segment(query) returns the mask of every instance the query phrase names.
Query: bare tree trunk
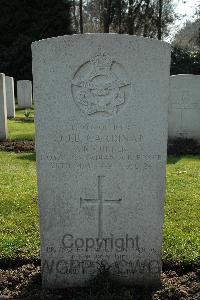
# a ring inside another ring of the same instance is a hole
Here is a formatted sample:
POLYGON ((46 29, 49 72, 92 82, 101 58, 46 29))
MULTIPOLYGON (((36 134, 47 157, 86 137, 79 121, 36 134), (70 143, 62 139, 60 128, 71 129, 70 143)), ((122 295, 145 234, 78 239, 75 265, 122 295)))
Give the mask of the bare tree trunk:
POLYGON ((98 10, 99 14, 100 26, 100 31, 103 32, 104 22, 104 0, 97 0, 99 7, 99 12, 98 10))
POLYGON ((81 0, 79 0, 79 7, 80 21, 80 33, 83 34, 83 1, 81 0))
POLYGON ((158 3, 158 23, 157 27, 158 35, 158 40, 161 40, 162 38, 162 21, 163 5, 163 0, 159 0, 158 3))
POLYGON ((104 13, 103 11, 104 17, 104 33, 109 33, 110 21, 111 8, 111 4, 112 0, 104 0, 104 13))
POLYGON ((76 1, 74 0, 72 2, 72 10, 73 22, 76 33, 78 30, 78 22, 76 16, 76 1))
POLYGON ((143 0, 138 1, 137 5, 136 5, 134 9, 133 5, 134 1, 133 0, 129 0, 128 17, 128 34, 133 35, 135 33, 134 30, 134 24, 137 17, 140 11, 143 0))
POLYGON ((122 32, 121 28, 122 16, 122 0, 117 0, 119 1, 118 6, 118 33, 121 34, 122 32))
POLYGON ((144 27, 143 36, 146 37, 147 37, 148 29, 148 20, 149 8, 150 0, 147 0, 146 4, 145 13, 144 21, 145 19, 144 23, 144 27))
POLYGON ((128 34, 133 35, 133 0, 129 0, 128 15, 128 34))

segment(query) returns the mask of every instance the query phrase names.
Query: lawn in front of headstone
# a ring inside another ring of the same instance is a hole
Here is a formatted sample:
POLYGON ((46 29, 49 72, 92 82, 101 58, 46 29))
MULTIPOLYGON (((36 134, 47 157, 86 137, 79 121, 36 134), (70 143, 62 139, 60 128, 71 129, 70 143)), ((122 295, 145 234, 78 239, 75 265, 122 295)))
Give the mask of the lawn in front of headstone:
MULTIPOLYGON (((39 253, 39 233, 37 201, 37 192, 35 162, 35 153, 11 153, 0 151, 1 170, 0 177, 1 186, 0 187, 0 203, 2 235, 0 241, 0 245, 1 261, 8 259, 25 258, 37 258, 39 253)), ((171 156, 168 159, 167 172, 167 186, 165 208, 164 239, 163 254, 163 261, 175 264, 188 265, 195 265, 199 266, 200 256, 200 225, 199 218, 200 210, 199 206, 200 194, 200 156, 185 156, 179 157, 171 156)))
POLYGON ((200 213, 200 156, 188 156, 177 157, 175 156, 168 156, 166 187, 165 215, 164 228, 164 237, 163 260, 177 263, 183 265, 194 264, 199 266, 200 258, 200 223, 199 219, 200 213))
POLYGON ((35 135, 34 118, 34 110, 33 108, 25 109, 21 109, 17 108, 16 111, 16 117, 13 119, 8 120, 8 130, 9 140, 14 141, 12 140, 16 140, 25 141, 25 140, 32 141, 35 139, 35 135))
POLYGON ((22 153, 18 154, 11 152, 0 151, 1 172, 0 175, 0 200, 1 229, 0 248, 1 257, 5 260, 8 258, 14 259, 16 258, 35 257, 38 255, 39 243, 38 222, 37 205, 36 172, 35 167, 35 153, 22 153))

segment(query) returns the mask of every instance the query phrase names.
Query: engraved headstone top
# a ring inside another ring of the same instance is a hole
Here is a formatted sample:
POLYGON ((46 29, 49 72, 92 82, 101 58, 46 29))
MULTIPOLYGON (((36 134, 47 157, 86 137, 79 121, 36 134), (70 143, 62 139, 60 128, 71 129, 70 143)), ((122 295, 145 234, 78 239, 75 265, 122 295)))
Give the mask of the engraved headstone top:
POLYGON ((88 34, 53 38, 33 43, 33 75, 35 107, 37 162, 41 233, 41 253, 43 285, 47 287, 60 287, 84 285, 95 276, 102 265, 109 267, 110 276, 121 283, 148 285, 157 284, 160 278, 163 213, 163 196, 165 188, 165 169, 167 142, 168 94, 170 55, 170 45, 158 41, 125 35, 109 34, 88 34))
POLYGON ((7 115, 6 98, 5 80, 5 75, 2 73, 0 73, 0 141, 2 141, 6 140, 8 135, 7 122, 7 115))
POLYGON ((21 108, 31 108, 32 106, 32 82, 28 80, 20 80, 18 81, 17 82, 17 93, 18 107, 21 108))
POLYGON ((200 110, 200 92, 199 94, 200 77, 199 75, 183 74, 182 75, 170 76, 170 99, 169 122, 169 138, 192 138, 200 141, 200 120, 199 116, 200 110))

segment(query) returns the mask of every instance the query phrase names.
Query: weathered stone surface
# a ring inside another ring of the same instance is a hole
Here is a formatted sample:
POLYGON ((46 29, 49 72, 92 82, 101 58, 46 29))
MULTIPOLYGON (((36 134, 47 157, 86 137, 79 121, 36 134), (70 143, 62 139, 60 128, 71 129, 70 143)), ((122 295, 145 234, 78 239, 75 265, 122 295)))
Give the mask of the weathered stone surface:
POLYGON ((183 75, 170 76, 170 98, 169 121, 169 139, 180 138, 192 138, 196 140, 200 141, 200 75, 183 74, 183 75))
POLYGON ((2 73, 0 73, 0 141, 3 141, 7 139, 7 116, 6 99, 5 82, 5 75, 2 73))
POLYGON ((163 196, 165 188, 165 172, 167 141, 168 105, 170 50, 169 45, 158 41, 125 35, 105 34, 88 34, 53 38, 33 43, 33 61, 34 95, 36 110, 36 125, 37 169, 38 173, 41 234, 41 254, 43 274, 43 285, 50 288, 83 285, 94 276, 102 265, 108 267, 112 278, 122 283, 147 285, 158 284, 160 276, 163 214, 163 196))
POLYGON ((6 92, 6 96, 7 112, 7 117, 10 118, 14 118, 15 116, 15 104, 14 87, 14 82, 13 77, 10 77, 6 76, 5 78, 6 92))
POLYGON ((21 108, 31 108, 32 106, 32 82, 28 80, 21 80, 17 82, 17 93, 18 107, 21 108))

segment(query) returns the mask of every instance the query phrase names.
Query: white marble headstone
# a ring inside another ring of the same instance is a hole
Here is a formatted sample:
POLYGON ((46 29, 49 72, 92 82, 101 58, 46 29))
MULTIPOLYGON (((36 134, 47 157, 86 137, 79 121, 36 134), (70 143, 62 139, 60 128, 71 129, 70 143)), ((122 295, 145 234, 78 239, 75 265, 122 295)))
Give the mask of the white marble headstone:
POLYGON ((200 141, 200 75, 183 74, 181 75, 170 76, 170 99, 169 122, 169 139, 180 138, 191 138, 200 141))
POLYGON ((18 107, 21 108, 31 108, 32 106, 32 82, 28 80, 21 80, 17 82, 17 93, 18 107))
POLYGON ((165 188, 165 172, 167 145, 167 129, 170 51, 169 45, 158 41, 125 35, 109 34, 88 34, 53 38, 32 43, 33 59, 34 96, 36 108, 36 127, 37 165, 39 192, 42 274, 44 286, 53 288, 60 287, 85 285, 89 279, 93 278, 102 265, 109 268, 111 277, 120 283, 148 285, 158 284, 160 278, 163 214, 163 200, 165 188))
POLYGON ((0 141, 2 141, 6 140, 8 136, 7 123, 7 116, 6 99, 5 82, 5 75, 2 73, 0 73, 0 141))
POLYGON ((7 111, 7 117, 10 118, 14 118, 15 116, 15 104, 14 87, 14 82, 13 77, 9 77, 7 76, 5 77, 6 91, 6 95, 7 111))

